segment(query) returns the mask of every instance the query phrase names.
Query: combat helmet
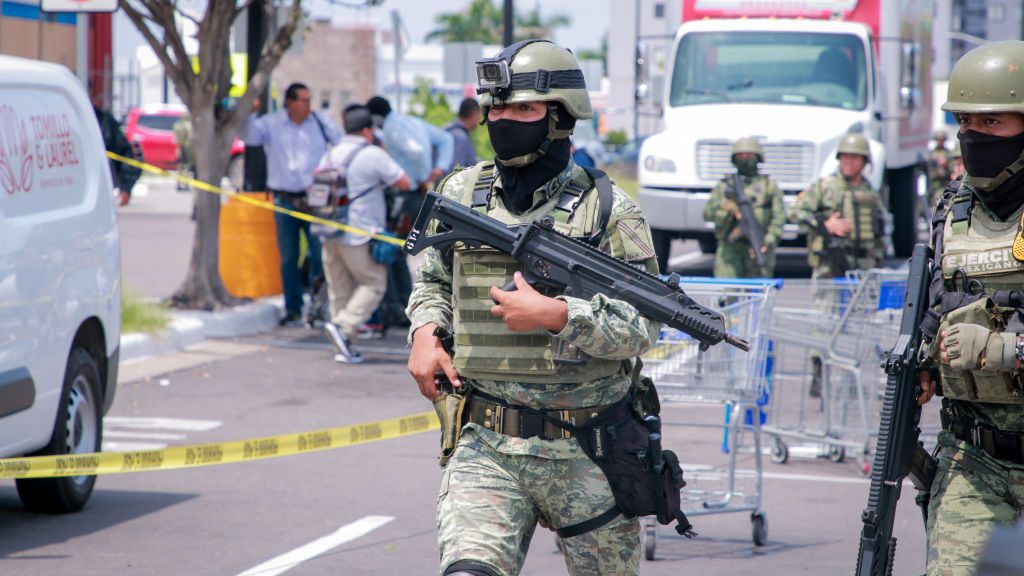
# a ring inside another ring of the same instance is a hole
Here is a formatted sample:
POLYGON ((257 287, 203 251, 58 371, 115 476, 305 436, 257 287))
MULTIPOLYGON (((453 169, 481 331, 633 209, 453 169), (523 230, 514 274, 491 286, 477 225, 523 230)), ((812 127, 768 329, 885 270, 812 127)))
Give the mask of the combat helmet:
POLYGON ((871 156, 869 144, 867 140, 862 134, 852 133, 846 135, 840 142, 837 148, 836 157, 838 159, 840 153, 847 153, 860 155, 865 157, 867 162, 871 163, 871 156))
POLYGON ((490 108, 522 102, 539 101, 548 103, 548 135, 537 151, 510 159, 496 159, 504 165, 514 167, 526 166, 545 154, 553 141, 567 138, 572 135, 575 121, 593 118, 593 113, 583 74, 578 62, 570 51, 547 40, 523 40, 507 47, 495 57, 476 61, 477 93, 481 94, 482 124, 487 122, 490 108), (571 118, 559 118, 559 109, 564 110, 571 118))
POLYGON ((763 149, 759 141, 751 137, 743 137, 736 141, 733 146, 731 152, 732 157, 739 153, 751 153, 756 154, 759 162, 764 162, 764 156, 763 149))
POLYGON ((1013 112, 1024 113, 1024 86, 1021 82, 1021 76, 1024 72, 1024 41, 1003 41, 986 44, 970 50, 955 64, 949 79, 946 102, 941 106, 942 110, 957 113, 992 113, 1013 112))
MULTIPOLYGON (((947 92, 947 100, 940 108, 945 111, 956 113, 1024 113, 1024 86, 1021 82, 1021 76, 1024 72, 1024 41, 1002 41, 987 44, 974 48, 962 56, 951 71, 947 92)), ((1021 170, 1015 167, 1019 162, 1019 158, 993 178, 972 176, 969 169, 964 181, 979 191, 992 191, 1021 170)))
POLYGON ((482 95, 480 102, 485 117, 490 106, 530 101, 560 102, 573 118, 580 120, 593 118, 593 114, 584 76, 577 60, 570 51, 547 40, 531 39, 518 42, 507 47, 495 57, 476 61, 477 93, 482 95))

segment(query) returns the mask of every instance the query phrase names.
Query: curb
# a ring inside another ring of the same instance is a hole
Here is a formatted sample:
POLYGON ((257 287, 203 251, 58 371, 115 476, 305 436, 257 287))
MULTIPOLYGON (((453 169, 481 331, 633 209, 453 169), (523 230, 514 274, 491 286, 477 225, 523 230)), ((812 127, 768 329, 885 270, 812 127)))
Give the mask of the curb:
POLYGON ((283 299, 279 296, 264 299, 224 310, 212 312, 190 311, 170 311, 171 321, 167 329, 157 334, 129 333, 122 333, 120 339, 120 361, 125 362, 182 350, 200 343, 209 338, 234 338, 256 334, 277 327, 278 318, 283 315, 283 299))

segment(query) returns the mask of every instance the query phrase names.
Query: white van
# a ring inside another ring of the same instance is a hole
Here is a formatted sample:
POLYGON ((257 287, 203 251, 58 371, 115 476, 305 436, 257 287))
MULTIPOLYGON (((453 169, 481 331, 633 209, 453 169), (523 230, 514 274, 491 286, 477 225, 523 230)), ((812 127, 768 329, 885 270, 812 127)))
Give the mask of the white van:
MULTIPOLYGON (((110 172, 94 111, 79 80, 64 67, 32 60, 0 56, 0 457, 96 452, 102 447, 102 418, 112 403, 117 379, 120 329, 120 264, 119 243, 110 172)), ((17 480, 17 490, 26 508, 35 511, 59 513, 79 510, 91 495, 96 476, 17 480)))

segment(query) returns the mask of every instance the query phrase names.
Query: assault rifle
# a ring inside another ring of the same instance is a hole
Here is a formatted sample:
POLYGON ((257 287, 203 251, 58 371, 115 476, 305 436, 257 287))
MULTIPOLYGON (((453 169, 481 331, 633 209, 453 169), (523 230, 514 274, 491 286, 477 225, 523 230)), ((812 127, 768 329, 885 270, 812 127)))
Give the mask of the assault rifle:
POLYGON ((825 214, 819 213, 814 221, 808 220, 802 222, 811 228, 823 239, 823 249, 815 254, 826 259, 834 276, 844 276, 846 272, 853 268, 847 254, 846 244, 843 238, 834 235, 829 232, 824 223, 825 214))
POLYGON ((740 174, 736 173, 733 176, 733 188, 727 190, 725 195, 736 203, 740 212, 739 227, 752 249, 754 259, 760 274, 767 275, 765 256, 761 251, 765 238, 765 232, 762 226, 756 219, 751 201, 744 192, 740 174))
POLYGON ((920 325, 928 306, 928 289, 931 273, 931 249, 919 243, 914 249, 910 264, 909 278, 898 338, 892 350, 886 354, 883 365, 888 376, 872 470, 868 503, 862 515, 863 524, 858 555, 856 576, 891 576, 895 557, 896 539, 892 536, 897 503, 900 497, 903 479, 908 476, 921 496, 916 500, 925 514, 927 510, 927 495, 935 470, 935 463, 918 440, 920 434, 919 423, 921 410, 916 401, 919 390, 919 365, 920 325))
POLYGON ((555 231, 553 217, 546 216, 528 225, 508 225, 435 193, 428 193, 406 242, 405 251, 414 255, 429 247, 441 244, 448 246, 457 241, 473 246, 487 245, 507 253, 523 264, 523 276, 532 285, 548 286, 564 290, 564 295, 587 299, 599 293, 631 304, 645 317, 683 331, 698 341, 702 350, 724 341, 745 351, 749 350, 749 342, 726 332, 724 316, 699 304, 680 289, 678 275, 672 274, 667 282, 611 256, 585 243, 555 231), (435 233, 428 233, 428 225, 435 219, 438 223, 435 233))

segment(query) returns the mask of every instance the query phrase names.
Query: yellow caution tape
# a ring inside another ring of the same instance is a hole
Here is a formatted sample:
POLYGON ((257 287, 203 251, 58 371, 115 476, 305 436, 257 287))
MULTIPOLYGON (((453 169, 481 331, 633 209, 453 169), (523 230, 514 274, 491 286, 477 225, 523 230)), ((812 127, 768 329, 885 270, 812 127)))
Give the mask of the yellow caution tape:
POLYGON ((400 246, 405 244, 405 239, 379 234, 375 234, 366 230, 277 206, 270 202, 262 201, 240 194, 236 194, 226 191, 219 187, 173 172, 142 162, 107 151, 106 155, 113 160, 153 173, 165 176, 169 176, 199 190, 233 198, 249 204, 291 216, 309 222, 319 224, 347 232, 370 237, 376 240, 400 246))
POLYGON ((434 411, 367 423, 279 436, 273 436, 236 441, 172 447, 166 449, 124 452, 107 452, 5 459, 0 460, 0 478, 36 478, 115 474, 207 466, 293 455, 357 445, 439 429, 440 424, 434 411))

